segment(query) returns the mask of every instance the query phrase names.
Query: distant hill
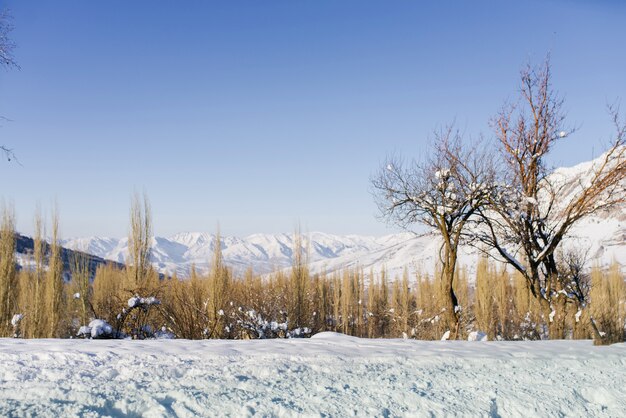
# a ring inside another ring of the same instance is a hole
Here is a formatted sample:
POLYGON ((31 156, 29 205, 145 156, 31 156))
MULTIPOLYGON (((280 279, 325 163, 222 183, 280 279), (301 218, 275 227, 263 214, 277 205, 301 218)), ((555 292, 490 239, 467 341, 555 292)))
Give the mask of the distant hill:
MULTIPOLYGON (((92 254, 63 247, 61 252, 61 256, 63 263, 63 269, 66 277, 69 277, 69 273, 71 270, 71 264, 73 256, 81 255, 87 258, 90 272, 93 277, 94 274, 99 265, 108 264, 113 264, 120 268, 124 265, 92 254)), ((30 264, 29 257, 33 254, 34 248, 34 240, 30 237, 19 234, 16 234, 16 249, 19 267, 24 268, 30 264)), ((45 243, 46 252, 49 249, 49 244, 45 243)))

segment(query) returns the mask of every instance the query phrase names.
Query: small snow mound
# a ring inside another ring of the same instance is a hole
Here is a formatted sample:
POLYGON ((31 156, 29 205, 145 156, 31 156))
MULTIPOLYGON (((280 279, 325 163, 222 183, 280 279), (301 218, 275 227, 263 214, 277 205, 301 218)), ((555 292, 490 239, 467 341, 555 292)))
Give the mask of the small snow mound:
POLYGON ((79 336, 95 338, 107 338, 112 336, 113 330, 112 326, 105 321, 100 319, 95 319, 90 322, 88 326, 81 326, 77 334, 79 336))
POLYGON ((444 341, 449 340, 450 336, 450 331, 448 331, 450 330, 446 331, 443 335, 441 339, 441 341, 444 341))
POLYGON ((488 335, 481 331, 473 331, 469 333, 468 337, 468 341, 488 341, 488 335))
POLYGON ((77 334, 77 336, 82 337, 89 337, 91 334, 91 330, 89 326, 81 326, 78 331, 77 334))

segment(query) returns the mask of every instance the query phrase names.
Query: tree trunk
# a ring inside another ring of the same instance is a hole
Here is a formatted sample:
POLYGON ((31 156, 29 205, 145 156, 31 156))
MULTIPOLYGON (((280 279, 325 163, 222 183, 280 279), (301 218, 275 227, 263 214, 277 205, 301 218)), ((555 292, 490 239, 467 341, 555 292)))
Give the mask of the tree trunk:
POLYGON ((446 246, 446 255, 443 268, 443 294, 446 313, 446 317, 450 333, 450 339, 459 339, 459 313, 458 300, 454 291, 453 286, 455 273, 456 257, 456 253, 446 246))
POLYGON ((444 288, 446 299, 446 306, 445 306, 448 325, 450 332, 450 339, 457 339, 460 337, 459 332, 459 322, 458 301, 452 286, 452 282, 445 282, 444 288))

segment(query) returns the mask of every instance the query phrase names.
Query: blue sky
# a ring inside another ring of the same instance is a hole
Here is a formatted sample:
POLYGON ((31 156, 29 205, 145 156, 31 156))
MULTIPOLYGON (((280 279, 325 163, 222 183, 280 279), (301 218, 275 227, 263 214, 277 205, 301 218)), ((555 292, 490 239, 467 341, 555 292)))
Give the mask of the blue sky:
POLYGON ((520 67, 527 62, 539 63, 551 51, 555 87, 565 96, 570 123, 580 130, 555 150, 553 164, 567 166, 590 158, 613 133, 605 105, 626 97, 626 5, 617 1, 474 1, 470 2, 348 1, 191 1, 178 3, 153 1, 0 1, 13 12, 19 70, 0 71, 0 114, 12 120, 0 126, 0 143, 14 148, 23 166, 0 162, 1 198, 15 206, 19 230, 30 234, 36 206, 47 212, 56 200, 60 212, 62 234, 66 237, 95 235, 122 236, 127 233, 130 198, 134 190, 145 190, 152 203, 155 233, 165 236, 180 231, 214 231, 218 221, 224 234, 244 235, 256 232, 291 232, 299 222, 303 230, 378 235, 396 231, 376 218, 377 211, 370 194, 369 179, 389 153, 418 158, 433 130, 453 120, 468 136, 489 135, 488 121, 505 101, 515 96, 520 67))

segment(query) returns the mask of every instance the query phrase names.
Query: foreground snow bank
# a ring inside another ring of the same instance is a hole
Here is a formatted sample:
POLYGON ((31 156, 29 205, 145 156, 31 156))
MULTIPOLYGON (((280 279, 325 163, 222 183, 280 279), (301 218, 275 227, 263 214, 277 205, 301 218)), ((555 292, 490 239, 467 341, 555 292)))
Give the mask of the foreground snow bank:
POLYGON ((392 416, 466 415, 515 416, 622 416, 626 410, 626 344, 595 348, 590 341, 504 342, 425 342, 409 340, 369 340, 322 332, 310 339, 287 340, 215 341, 158 340, 150 341, 108 340, 30 340, 0 339, 0 416, 73 416, 131 415, 154 416, 246 416, 258 414, 265 416, 319 415, 392 416))

